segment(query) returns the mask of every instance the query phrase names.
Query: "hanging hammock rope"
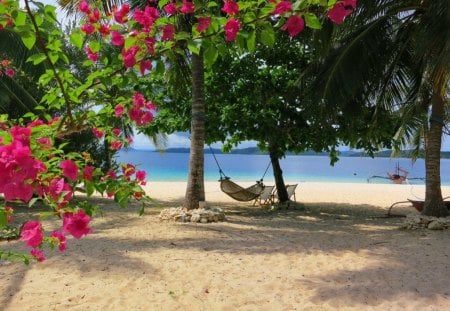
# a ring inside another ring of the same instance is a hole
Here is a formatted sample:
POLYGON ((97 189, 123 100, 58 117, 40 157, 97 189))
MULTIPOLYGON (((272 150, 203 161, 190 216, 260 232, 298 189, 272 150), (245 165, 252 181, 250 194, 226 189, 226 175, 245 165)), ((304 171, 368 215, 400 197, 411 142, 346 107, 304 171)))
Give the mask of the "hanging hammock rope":
POLYGON ((255 199, 260 195, 264 188, 263 180, 270 166, 270 161, 261 179, 251 186, 247 188, 241 186, 232 181, 231 181, 230 177, 226 176, 221 167, 215 155, 211 146, 209 146, 210 150, 219 169, 220 179, 219 179, 221 190, 226 194, 232 198, 238 201, 246 202, 247 201, 251 201, 255 199))

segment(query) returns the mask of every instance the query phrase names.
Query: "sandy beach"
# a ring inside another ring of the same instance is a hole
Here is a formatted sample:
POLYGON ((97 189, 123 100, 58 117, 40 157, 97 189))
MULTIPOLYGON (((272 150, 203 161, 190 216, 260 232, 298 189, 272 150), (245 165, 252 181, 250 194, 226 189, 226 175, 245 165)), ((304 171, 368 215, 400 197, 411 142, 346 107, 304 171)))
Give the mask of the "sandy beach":
MULTIPOLYGON (((145 190, 154 200, 154 204, 147 208, 144 216, 138 216, 138 204, 131 204, 129 209, 121 209, 106 199, 94 199, 104 210, 104 214, 93 219, 91 226, 94 233, 80 240, 69 239, 67 253, 49 252, 45 262, 28 266, 18 263, 0 262, 0 311, 42 310, 326 310, 450 310, 450 230, 439 231, 425 230, 399 230, 404 218, 383 218, 392 202, 424 197, 424 186, 384 184, 300 183, 297 189, 295 209, 272 211, 247 203, 233 201, 220 191, 218 182, 206 182, 207 205, 225 209, 226 221, 206 224, 163 222, 157 217, 163 208, 180 206, 184 195, 186 184, 181 182, 149 182, 145 190)), ((23 248, 20 241, 1 242, 1 249, 23 248)), ((395 213, 414 213, 413 208, 398 208, 395 213)), ((20 221, 27 209, 19 209, 16 216, 20 221)), ((442 187, 443 196, 450 196, 450 187, 442 187)), ((46 220, 45 225, 50 229, 56 220, 46 220)))

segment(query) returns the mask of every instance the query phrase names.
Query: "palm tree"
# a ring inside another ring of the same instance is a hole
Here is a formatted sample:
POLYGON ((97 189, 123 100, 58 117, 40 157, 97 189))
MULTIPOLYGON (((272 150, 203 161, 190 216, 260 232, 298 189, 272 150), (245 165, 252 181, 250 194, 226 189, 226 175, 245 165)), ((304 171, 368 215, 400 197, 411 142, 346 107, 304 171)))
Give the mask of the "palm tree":
POLYGON ((38 105, 40 97, 44 94, 37 88, 37 81, 45 69, 44 65, 35 66, 31 63, 26 61, 28 57, 36 53, 35 49, 31 51, 26 48, 17 34, 5 28, 0 30, 0 61, 6 59, 10 61, 14 68, 15 72, 14 78, 6 75, 0 75, 0 113, 8 114, 12 118, 17 118, 28 112, 32 112, 34 108, 38 105))
POLYGON ((450 70, 450 4, 448 0, 361 0, 355 16, 342 25, 327 32, 319 32, 318 35, 330 34, 329 41, 317 37, 317 43, 331 42, 323 47, 326 56, 317 60, 317 65, 314 69, 318 74, 314 90, 324 102, 342 104, 357 99, 356 103, 374 107, 378 109, 387 108, 399 116, 398 133, 399 142, 405 142, 407 138, 414 138, 418 144, 422 133, 425 147, 426 179, 425 207, 423 213, 439 217, 449 215, 442 200, 440 176, 440 154, 442 135, 447 113, 450 70))

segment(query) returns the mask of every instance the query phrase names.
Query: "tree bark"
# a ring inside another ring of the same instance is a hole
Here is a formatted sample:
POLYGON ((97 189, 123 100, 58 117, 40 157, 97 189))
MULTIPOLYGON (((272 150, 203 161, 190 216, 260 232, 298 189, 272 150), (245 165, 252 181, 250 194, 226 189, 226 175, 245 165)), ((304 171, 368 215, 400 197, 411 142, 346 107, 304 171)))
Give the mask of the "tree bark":
POLYGON ((274 175, 275 183, 277 191, 279 201, 282 203, 286 202, 289 200, 288 195, 284 181, 283 177, 283 173, 280 164, 279 160, 278 153, 275 146, 269 146, 269 153, 274 175))
POLYGON ((448 216, 448 211, 443 201, 441 189, 440 170, 440 154, 441 150, 444 108, 444 99, 435 91, 431 99, 432 103, 432 107, 430 127, 427 134, 426 155, 425 161, 426 169, 426 187, 424 208, 422 214, 429 216, 442 217, 448 216))
POLYGON ((199 201, 205 201, 204 180, 204 154, 205 132, 205 126, 204 87, 204 73, 203 54, 198 55, 192 54, 192 99, 191 132, 191 138, 189 168, 188 180, 184 203, 184 207, 189 210, 199 208, 199 201))

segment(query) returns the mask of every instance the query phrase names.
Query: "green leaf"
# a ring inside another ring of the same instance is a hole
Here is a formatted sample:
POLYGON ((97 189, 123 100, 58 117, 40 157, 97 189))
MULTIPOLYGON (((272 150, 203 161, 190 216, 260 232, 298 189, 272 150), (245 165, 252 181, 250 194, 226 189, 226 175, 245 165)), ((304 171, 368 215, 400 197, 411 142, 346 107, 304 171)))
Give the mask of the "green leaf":
POLYGON ((57 21, 56 9, 55 7, 50 5, 46 5, 44 9, 45 13, 45 15, 46 19, 52 22, 52 23, 57 21))
POLYGON ((81 49, 83 44, 83 36, 78 32, 73 32, 70 37, 70 41, 73 45, 79 49, 81 49))
POLYGON ((89 44, 89 46, 92 52, 95 53, 99 52, 100 48, 100 43, 97 41, 91 41, 89 44))
POLYGON ((104 191, 105 192, 107 185, 103 183, 95 183, 94 185, 96 190, 103 195, 104 191))
POLYGON ((328 3, 328 7, 333 7, 337 1, 338 0, 329 0, 328 3))
POLYGON ((7 222, 7 216, 6 209, 5 211, 2 207, 0 210, 0 228, 1 228, 5 226, 6 226, 7 222))
POLYGON ((14 18, 14 25, 17 26, 22 26, 26 24, 26 18, 27 16, 25 12, 18 10, 16 15, 14 18))
POLYGON ((39 53, 31 56, 27 59, 27 62, 33 62, 33 65, 36 65, 46 60, 46 57, 44 53, 39 53))
POLYGON ((309 28, 316 29, 321 29, 322 27, 322 26, 319 20, 315 14, 311 13, 305 13, 304 16, 306 24, 309 28))
POLYGON ((218 57, 218 53, 219 54, 217 49, 212 43, 205 51, 204 56, 205 62, 207 66, 212 66, 210 65, 214 64, 218 57))
POLYGON ((55 216, 55 212, 51 212, 49 211, 47 212, 42 212, 39 214, 40 218, 46 218, 53 217, 55 216))
POLYGON ((116 192, 114 196, 114 200, 119 204, 119 206, 123 208, 127 206, 129 196, 129 192, 125 190, 120 190, 116 192))
POLYGON ((49 53, 49 59, 52 64, 54 64, 58 61, 59 57, 58 53, 49 53))
POLYGON ((218 6, 217 2, 213 1, 210 1, 207 5, 208 8, 217 7, 218 6))
POLYGON ((89 198, 93 194, 95 190, 95 186, 93 182, 87 181, 85 182, 86 194, 89 198))
POLYGON ((200 53, 201 45, 201 41, 197 40, 188 40, 188 49, 193 53, 197 55, 201 54, 200 53))
POLYGON ((30 50, 35 44, 36 40, 34 33, 30 32, 26 31, 28 32, 25 32, 21 33, 21 37, 22 41, 26 47, 26 48, 30 50))
POLYGON ((273 29, 270 25, 270 27, 266 27, 261 31, 260 36, 260 41, 265 45, 269 47, 273 46, 275 42, 275 34, 273 29))
POLYGON ((34 197, 29 201, 28 206, 28 207, 32 207, 37 201, 39 198, 35 197, 34 197))
POLYGON ((247 49, 250 51, 248 52, 253 52, 255 50, 256 42, 256 32, 254 31, 252 31, 248 33, 247 42, 247 49))
POLYGON ((145 206, 146 205, 142 204, 140 209, 139 212, 139 216, 143 216, 145 211, 145 206))

